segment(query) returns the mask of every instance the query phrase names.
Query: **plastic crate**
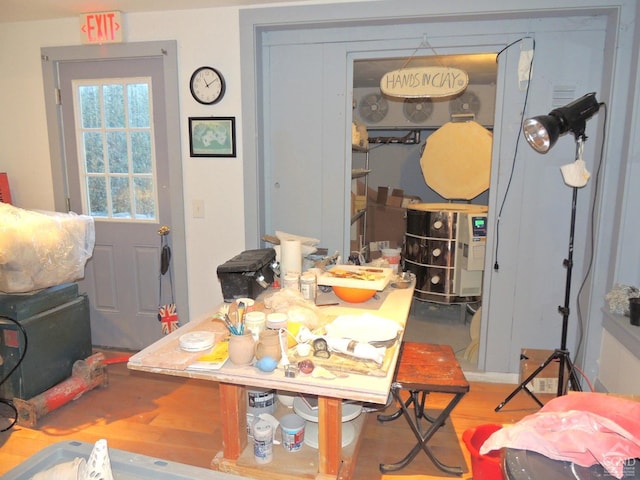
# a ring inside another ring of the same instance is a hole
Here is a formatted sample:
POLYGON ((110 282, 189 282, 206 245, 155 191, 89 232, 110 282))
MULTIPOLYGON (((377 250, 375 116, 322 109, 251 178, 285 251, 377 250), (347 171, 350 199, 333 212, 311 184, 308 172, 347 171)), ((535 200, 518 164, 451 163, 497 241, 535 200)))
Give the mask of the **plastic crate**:
MULTIPOLYGON (((241 480, 245 478, 239 476, 164 460, 115 449, 109 447, 109 456, 114 480, 134 480, 143 479, 166 480, 241 480)), ((82 457, 88 460, 94 445, 78 441, 64 441, 52 445, 40 451, 24 462, 2 476, 2 480, 27 480, 36 474, 61 463, 73 461, 75 458, 82 457)))

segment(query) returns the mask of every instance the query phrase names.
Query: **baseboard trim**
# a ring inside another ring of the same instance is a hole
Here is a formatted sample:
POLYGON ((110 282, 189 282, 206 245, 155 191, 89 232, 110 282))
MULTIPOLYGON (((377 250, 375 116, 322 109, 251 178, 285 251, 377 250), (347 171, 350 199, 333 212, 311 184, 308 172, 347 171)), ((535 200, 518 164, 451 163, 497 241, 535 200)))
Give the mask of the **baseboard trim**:
POLYGON ((519 383, 519 375, 514 373, 488 372, 464 371, 465 376, 468 381, 491 383, 496 383, 515 384, 519 383))

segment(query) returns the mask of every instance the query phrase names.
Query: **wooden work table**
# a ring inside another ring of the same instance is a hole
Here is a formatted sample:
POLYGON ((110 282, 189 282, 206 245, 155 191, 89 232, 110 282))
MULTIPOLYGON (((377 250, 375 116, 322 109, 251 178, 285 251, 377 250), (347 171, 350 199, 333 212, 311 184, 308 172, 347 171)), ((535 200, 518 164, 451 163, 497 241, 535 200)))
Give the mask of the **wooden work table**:
POLYGON ((219 383, 222 431, 224 450, 213 459, 212 468, 257 478, 271 479, 277 473, 278 478, 350 478, 353 472, 363 420, 353 422, 356 430, 354 441, 347 447, 342 448, 342 400, 350 400, 383 404, 387 402, 404 329, 411 305, 414 286, 404 289, 396 289, 389 286, 375 298, 361 304, 350 304, 338 301, 333 293, 324 293, 319 296, 317 304, 338 302, 337 305, 318 307, 322 318, 334 318, 340 315, 356 315, 366 313, 397 322, 403 329, 395 345, 387 349, 383 369, 374 375, 332 368, 336 378, 319 378, 300 374, 293 378, 285 377, 284 370, 279 368, 269 374, 261 372, 253 366, 237 366, 228 361, 218 370, 198 371, 187 369, 202 353, 183 352, 178 344, 180 336, 194 330, 217 330, 219 322, 212 320, 218 308, 190 321, 175 331, 131 357, 128 364, 129 369, 168 375, 209 380, 219 383), (288 453, 274 444, 274 460, 271 464, 259 465, 254 462, 252 448, 247 448, 248 441, 246 431, 247 397, 246 387, 255 387, 318 395, 318 452, 307 446, 298 452, 288 453))

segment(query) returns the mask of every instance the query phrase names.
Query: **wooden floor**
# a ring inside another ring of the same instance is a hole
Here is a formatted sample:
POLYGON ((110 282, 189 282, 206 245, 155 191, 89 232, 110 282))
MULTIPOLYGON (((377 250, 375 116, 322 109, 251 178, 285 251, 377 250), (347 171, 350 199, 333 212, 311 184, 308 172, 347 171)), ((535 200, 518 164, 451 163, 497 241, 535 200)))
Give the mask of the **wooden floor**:
MULTIPOLYGON (((216 383, 129 371, 124 363, 108 365, 109 386, 88 392, 79 398, 42 418, 34 429, 17 426, 11 430, 0 434, 0 476, 43 448, 60 441, 72 439, 92 443, 102 438, 106 438, 110 447, 192 465, 208 468, 214 455, 222 449, 220 427, 218 387, 216 383)), ((435 435, 431 444, 435 453, 443 461, 464 466, 466 471, 462 478, 471 478, 468 452, 460 440, 463 431, 471 427, 487 423, 511 423, 537 410, 535 403, 526 394, 520 393, 497 414, 493 410, 513 389, 516 385, 472 383, 470 392, 454 410, 452 420, 435 435)), ((381 475, 378 468, 379 463, 394 462, 403 457, 415 443, 413 435, 403 418, 387 423, 378 422, 375 414, 368 414, 354 478, 361 480, 401 478, 405 480, 439 478, 448 476, 435 469, 422 451, 411 465, 393 475, 381 475)), ((430 399, 434 406, 446 400, 433 394, 430 399)))

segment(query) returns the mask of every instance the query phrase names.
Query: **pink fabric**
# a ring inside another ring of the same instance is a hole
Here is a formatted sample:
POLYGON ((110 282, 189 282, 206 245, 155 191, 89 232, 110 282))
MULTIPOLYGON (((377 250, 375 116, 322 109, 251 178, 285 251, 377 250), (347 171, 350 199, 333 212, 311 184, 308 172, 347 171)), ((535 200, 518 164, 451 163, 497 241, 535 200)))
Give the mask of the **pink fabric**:
POLYGON ((612 475, 619 479, 623 477, 625 460, 640 458, 640 403, 598 393, 578 392, 552 399, 535 414, 530 415, 513 425, 505 427, 494 433, 485 441, 480 450, 481 455, 504 447, 529 450, 537 452, 553 459, 573 462, 586 468, 599 462, 612 475))

